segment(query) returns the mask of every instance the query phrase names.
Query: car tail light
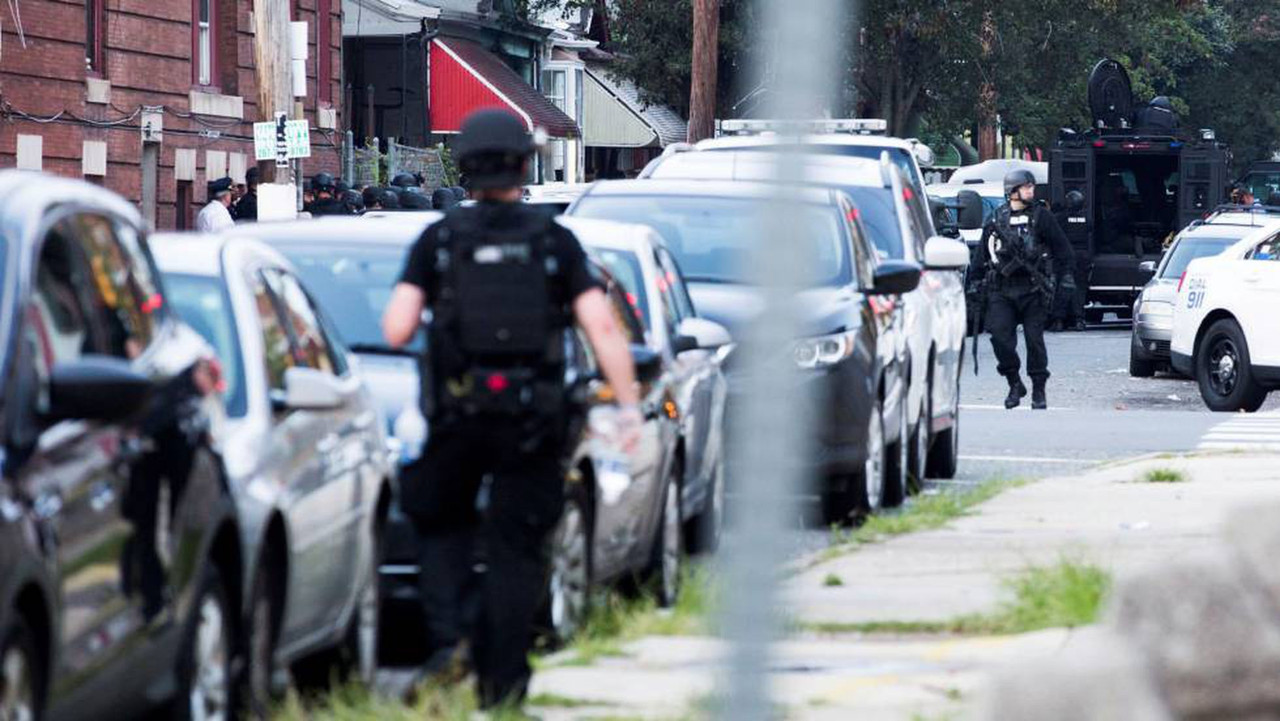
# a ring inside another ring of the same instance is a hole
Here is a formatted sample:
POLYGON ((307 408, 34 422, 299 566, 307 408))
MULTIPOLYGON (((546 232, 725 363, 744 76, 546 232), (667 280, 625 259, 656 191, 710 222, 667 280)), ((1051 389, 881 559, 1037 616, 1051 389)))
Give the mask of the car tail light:
POLYGON ((1177 292, 1181 293, 1180 292, 1186 277, 1186 270, 1180 276, 1177 288, 1177 292))

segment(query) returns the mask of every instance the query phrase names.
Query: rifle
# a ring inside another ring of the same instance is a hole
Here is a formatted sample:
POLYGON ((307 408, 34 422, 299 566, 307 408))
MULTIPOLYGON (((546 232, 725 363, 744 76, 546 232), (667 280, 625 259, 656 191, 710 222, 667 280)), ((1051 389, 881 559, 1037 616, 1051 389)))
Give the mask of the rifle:
POLYGON ((971 283, 970 287, 966 289, 966 303, 969 309, 967 314, 971 320, 969 336, 973 338, 972 352, 973 356, 974 374, 978 376, 979 368, 979 358, 978 349, 979 339, 982 334, 986 308, 989 298, 989 291, 994 282, 996 270, 989 267, 986 275, 982 278, 971 283))

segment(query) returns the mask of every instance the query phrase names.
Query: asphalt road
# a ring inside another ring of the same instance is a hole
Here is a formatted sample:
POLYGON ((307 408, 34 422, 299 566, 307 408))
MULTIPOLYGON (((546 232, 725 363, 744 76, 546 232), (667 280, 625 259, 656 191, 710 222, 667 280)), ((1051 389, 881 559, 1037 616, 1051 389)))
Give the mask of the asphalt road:
MULTIPOLYGON (((1071 474, 1102 462, 1152 453, 1195 451, 1214 428, 1236 417, 1207 411, 1193 381, 1163 374, 1151 379, 1130 378, 1127 367, 1130 336, 1128 326, 1110 326, 1089 331, 1048 334, 1047 339, 1052 376, 1048 388, 1049 411, 1030 411, 1028 397, 1020 408, 1010 411, 1002 407, 1008 384, 997 374, 988 336, 979 338, 978 374, 974 376, 972 349, 967 350, 962 388, 960 471, 954 481, 931 483, 931 491, 943 492, 993 479, 1032 479, 1071 474)), ((828 543, 831 532, 798 522, 794 541, 798 553, 819 549, 828 543)), ((1263 411, 1280 409, 1280 392, 1269 400, 1263 411)))

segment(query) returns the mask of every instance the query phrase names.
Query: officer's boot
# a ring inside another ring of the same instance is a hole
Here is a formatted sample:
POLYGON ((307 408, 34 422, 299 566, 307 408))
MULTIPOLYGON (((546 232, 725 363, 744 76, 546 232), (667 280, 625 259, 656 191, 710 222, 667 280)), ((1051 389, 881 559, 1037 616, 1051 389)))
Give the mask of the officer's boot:
POLYGON ((1012 409, 1017 407, 1020 403, 1021 399, 1027 395, 1027 389, 1017 374, 1011 374, 1008 376, 1009 388, 1009 393, 1005 400, 1005 404, 1006 409, 1012 409))
POLYGON ((1055 318, 1050 323, 1046 329, 1047 332, 1054 333, 1059 333, 1064 331, 1065 327, 1064 323, 1061 319, 1055 318))
POLYGON ((1033 379, 1032 402, 1032 408, 1036 410, 1043 410, 1047 409, 1046 385, 1046 379, 1041 378, 1033 379))

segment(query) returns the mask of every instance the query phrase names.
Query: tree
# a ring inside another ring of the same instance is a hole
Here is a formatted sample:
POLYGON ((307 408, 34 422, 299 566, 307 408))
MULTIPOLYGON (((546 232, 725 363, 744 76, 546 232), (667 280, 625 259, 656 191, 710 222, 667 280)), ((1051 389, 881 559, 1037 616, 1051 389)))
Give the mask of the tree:
POLYGON ((719 23, 719 0, 693 0, 692 17, 693 32, 689 123, 688 128, 688 142, 695 143, 713 136, 716 116, 716 99, 719 23))

